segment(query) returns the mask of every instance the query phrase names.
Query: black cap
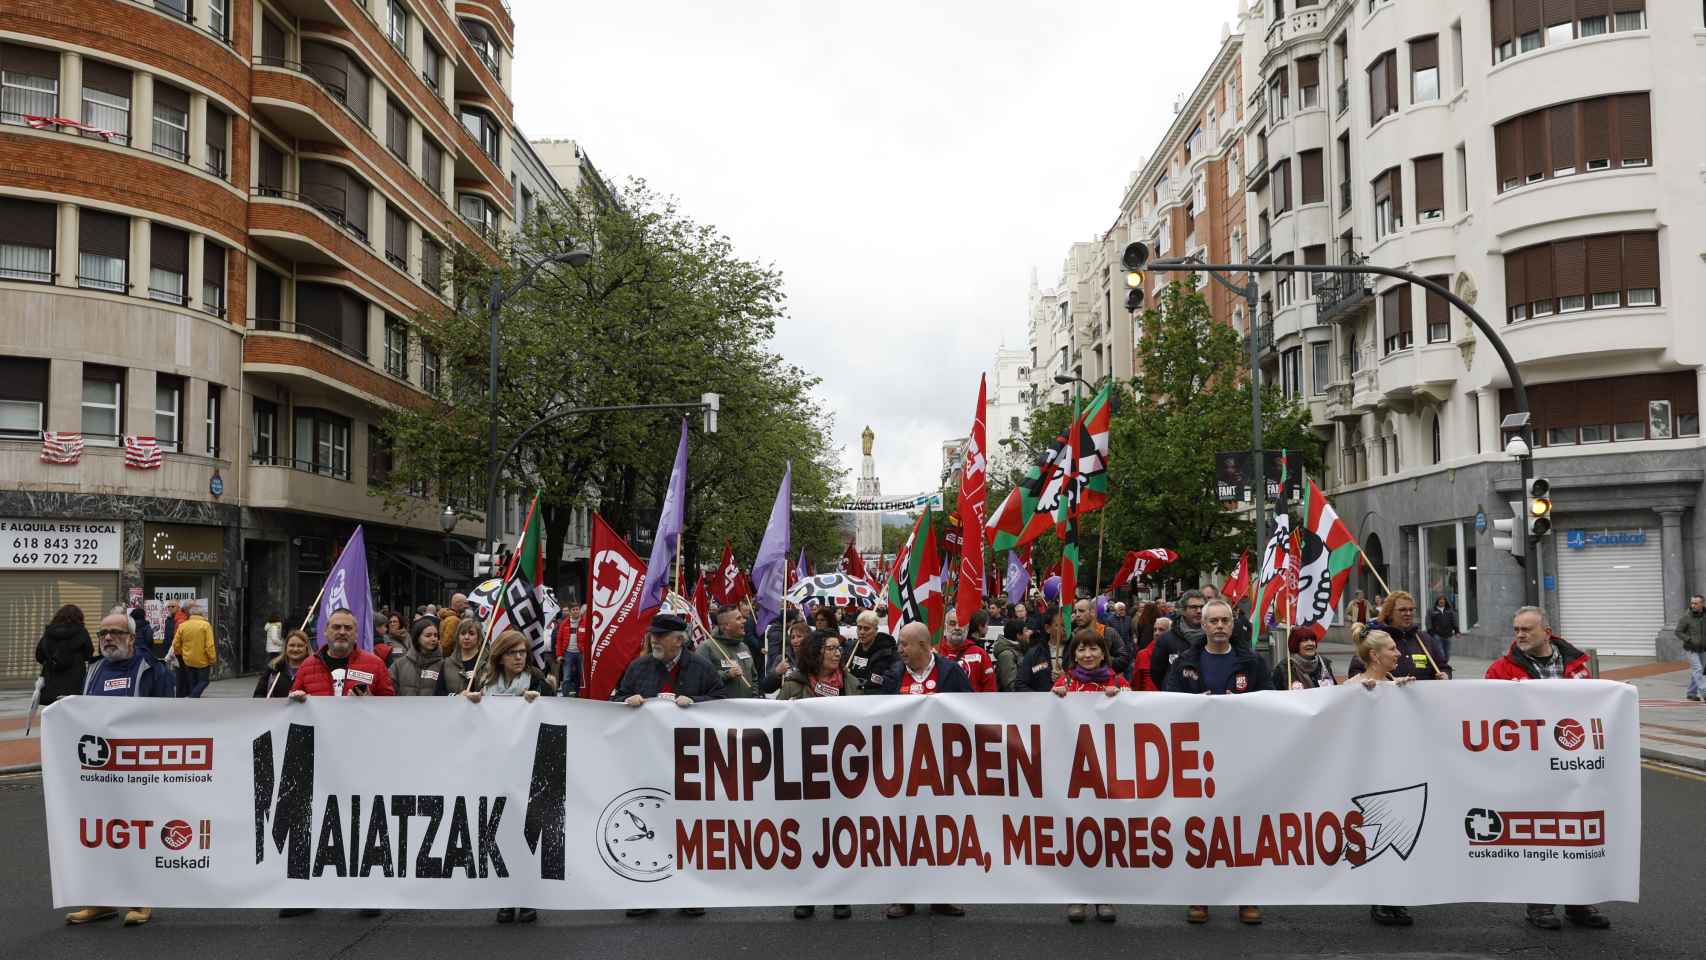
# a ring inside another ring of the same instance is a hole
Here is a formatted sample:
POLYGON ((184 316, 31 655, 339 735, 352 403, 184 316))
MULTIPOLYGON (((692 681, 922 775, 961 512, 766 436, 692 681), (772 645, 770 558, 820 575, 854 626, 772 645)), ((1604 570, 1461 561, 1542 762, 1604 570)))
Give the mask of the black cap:
POLYGON ((664 634, 678 632, 686 632, 688 628, 687 621, 674 613, 666 612, 660 612, 655 614, 648 629, 651 634, 664 634))

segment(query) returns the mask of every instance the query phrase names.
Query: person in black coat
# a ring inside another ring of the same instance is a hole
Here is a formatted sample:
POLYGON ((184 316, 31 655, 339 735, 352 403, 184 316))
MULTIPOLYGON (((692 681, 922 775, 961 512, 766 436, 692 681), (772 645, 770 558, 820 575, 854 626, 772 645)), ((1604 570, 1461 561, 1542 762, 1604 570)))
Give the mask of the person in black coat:
POLYGON ((151 624, 147 619, 145 611, 140 607, 134 607, 127 611, 134 624, 135 643, 139 651, 148 653, 158 658, 163 651, 154 649, 154 632, 151 624))
POLYGON ((1067 659, 1067 645, 1060 607, 1054 605, 1040 616, 1047 625, 1047 633, 1034 641, 1021 660, 1014 688, 1018 691, 1047 692, 1051 690, 1055 680, 1072 666, 1067 659))
POLYGON ((1443 594, 1435 598, 1435 603, 1427 618, 1427 632, 1435 639, 1448 661, 1450 657, 1451 640, 1460 632, 1457 613, 1450 605, 1447 597, 1443 594))
POLYGON ((717 668, 704 658, 684 653, 688 628, 687 621, 674 614, 660 612, 654 616, 648 630, 648 649, 628 665, 610 699, 636 708, 661 694, 671 694, 678 706, 687 707, 694 703, 723 698, 724 690, 717 668))
POLYGON ((1150 668, 1151 677, 1159 689, 1168 690, 1167 680, 1173 664, 1188 651, 1204 642, 1203 612, 1204 598, 1200 592, 1193 590, 1185 593, 1179 604, 1177 616, 1170 631, 1154 639, 1155 648, 1151 655, 1150 668))
POLYGON ((284 649, 268 663, 268 667, 258 678, 252 698, 287 698, 293 685, 296 672, 313 650, 305 632, 301 630, 291 630, 285 640, 284 649))
POLYGON ((35 650, 35 658, 42 666, 41 675, 44 681, 40 703, 44 708, 62 697, 76 694, 81 691, 85 675, 86 664, 97 658, 91 637, 86 629, 82 610, 77 605, 67 604, 59 609, 44 630, 35 650))
MULTIPOLYGON (((931 695, 939 693, 973 693, 969 679, 959 665, 933 650, 929 626, 915 621, 901 626, 898 640, 899 660, 884 685, 882 693, 892 695, 931 695)), ((887 906, 884 914, 887 919, 899 919, 910 916, 915 912, 915 905, 910 903, 892 903, 887 906)), ((932 914, 955 917, 964 915, 963 907, 948 903, 932 903, 929 908, 932 914)))
POLYGON ((880 631, 878 616, 873 610, 861 611, 856 620, 856 641, 843 652, 846 671, 851 683, 847 693, 857 695, 879 693, 887 677, 898 668, 898 646, 893 637, 880 631))
MULTIPOLYGON (((1392 592, 1384 598, 1377 620, 1370 625, 1370 630, 1382 630, 1392 636, 1401 657, 1393 673, 1395 677, 1412 676, 1419 680, 1451 679, 1453 673, 1447 653, 1429 633, 1416 625, 1416 602, 1411 594, 1402 590, 1392 592)), ((1353 677, 1363 672, 1365 665, 1361 660, 1353 657, 1346 675, 1353 677)))

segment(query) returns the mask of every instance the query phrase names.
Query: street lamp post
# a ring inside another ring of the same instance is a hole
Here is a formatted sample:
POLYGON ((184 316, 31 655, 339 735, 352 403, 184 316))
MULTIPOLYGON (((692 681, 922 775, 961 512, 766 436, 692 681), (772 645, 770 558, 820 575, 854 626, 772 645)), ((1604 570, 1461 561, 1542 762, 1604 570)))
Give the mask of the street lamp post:
MULTIPOLYGON (((1491 325, 1469 304, 1443 284, 1405 271, 1365 264, 1350 265, 1270 264, 1209 264, 1197 259, 1148 260, 1148 246, 1139 242, 1128 245, 1123 263, 1130 270, 1156 270, 1164 272, 1205 272, 1231 289, 1244 293, 1253 319, 1256 287, 1255 275, 1259 273, 1302 273, 1338 275, 1373 274, 1394 278, 1435 293, 1462 312, 1487 340, 1502 362, 1512 389, 1516 414, 1529 414, 1528 398, 1520 370, 1502 339, 1491 325), (1241 290, 1217 275, 1227 271, 1247 273, 1250 282, 1241 290)), ((1260 405, 1259 379, 1253 379, 1253 415, 1257 452, 1254 466, 1256 482, 1260 485, 1255 496, 1258 520, 1265 491, 1260 454, 1260 405)), ((1537 562, 1524 562, 1524 587, 1525 605, 1538 605, 1540 594, 1537 562)), ((1536 541, 1524 522, 1525 555, 1534 555, 1536 541)), ((1250 350, 1253 377, 1259 378, 1256 339, 1252 334, 1250 350)), ((1519 458, 1524 481, 1531 475, 1532 463, 1529 458, 1519 458)), ((1261 547, 1261 529, 1258 523, 1257 542, 1259 556, 1261 547)), ((1128 308, 1134 308, 1132 300, 1128 299, 1128 308)), ((1251 331, 1257 329, 1252 318, 1251 331)))
MULTIPOLYGON (((489 283, 486 306, 489 330, 489 398, 488 462, 495 471, 498 448, 498 372, 500 345, 500 319, 502 306, 517 294, 531 285, 536 276, 546 265, 562 263, 572 267, 580 267, 589 262, 593 254, 583 246, 557 253, 528 265, 516 282, 507 287, 503 286, 501 272, 493 269, 489 283)), ((486 521, 485 542, 486 552, 495 554, 498 535, 496 494, 497 474, 489 476, 489 495, 486 502, 486 521)))

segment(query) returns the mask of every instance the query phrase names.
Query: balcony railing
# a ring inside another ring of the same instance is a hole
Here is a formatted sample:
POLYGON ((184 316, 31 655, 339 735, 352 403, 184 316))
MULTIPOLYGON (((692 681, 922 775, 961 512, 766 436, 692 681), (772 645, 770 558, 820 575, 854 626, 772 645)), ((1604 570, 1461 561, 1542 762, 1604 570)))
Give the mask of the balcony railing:
POLYGON ((264 453, 252 452, 250 456, 250 465, 261 466, 280 467, 300 472, 308 473, 345 481, 352 479, 348 463, 338 464, 318 464, 311 460, 305 460, 279 456, 264 453))
POLYGON ((1261 264, 1266 263, 1271 253, 1271 240, 1264 240, 1250 255, 1250 263, 1261 264))
POLYGON ((365 228, 349 220, 342 210, 306 194, 294 191, 283 190, 268 186, 257 186, 251 190, 251 195, 289 200, 307 205, 347 233, 365 245, 369 243, 368 233, 365 228))
POLYGON ((279 332, 306 336, 339 352, 365 363, 369 360, 366 346, 346 344, 332 333, 304 324, 273 319, 257 318, 252 321, 254 330, 262 332, 279 332))
MULTIPOLYGON (((1329 275, 1316 292, 1318 320, 1323 323, 1352 315, 1361 308, 1373 303, 1372 274, 1354 273, 1329 275)), ((1359 258, 1351 257, 1352 263, 1360 262, 1359 258)))

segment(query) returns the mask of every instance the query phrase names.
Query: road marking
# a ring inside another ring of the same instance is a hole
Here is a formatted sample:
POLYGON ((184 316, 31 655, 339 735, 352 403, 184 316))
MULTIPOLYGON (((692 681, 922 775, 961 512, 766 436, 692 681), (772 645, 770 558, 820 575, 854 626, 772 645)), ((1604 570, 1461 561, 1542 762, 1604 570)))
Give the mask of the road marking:
POLYGON ((1643 760, 1641 766, 1645 769, 1681 778, 1702 782, 1706 782, 1706 774, 1673 765, 1651 760, 1643 760))

